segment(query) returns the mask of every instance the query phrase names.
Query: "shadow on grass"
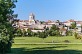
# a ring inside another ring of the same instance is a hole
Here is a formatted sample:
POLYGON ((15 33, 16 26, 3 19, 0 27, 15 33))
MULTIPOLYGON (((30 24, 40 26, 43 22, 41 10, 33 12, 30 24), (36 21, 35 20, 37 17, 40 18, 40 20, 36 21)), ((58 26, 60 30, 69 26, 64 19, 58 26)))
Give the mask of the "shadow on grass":
POLYGON ((57 46, 57 47, 54 46, 53 47, 41 47, 41 48, 39 48, 37 47, 37 48, 30 48, 29 50, 28 48, 12 48, 12 52, 7 54, 82 54, 82 51, 79 51, 79 50, 57 50, 55 48, 67 47, 66 46, 57 46), (54 48, 54 49, 53 49, 54 48))

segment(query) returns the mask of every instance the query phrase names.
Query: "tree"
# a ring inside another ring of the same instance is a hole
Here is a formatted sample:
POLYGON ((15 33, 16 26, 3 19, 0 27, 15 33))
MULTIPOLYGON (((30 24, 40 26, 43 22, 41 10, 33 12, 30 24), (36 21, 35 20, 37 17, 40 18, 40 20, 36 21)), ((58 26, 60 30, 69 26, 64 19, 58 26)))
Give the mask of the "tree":
POLYGON ((72 23, 70 28, 73 29, 77 28, 76 27, 76 22, 74 22, 72 23))
POLYGON ((17 16, 13 14, 14 12, 15 11, 11 10, 17 6, 13 3, 17 2, 17 0, 0 0, 0 53, 5 54, 3 53, 7 52, 11 50, 12 41, 13 39, 14 29, 12 25, 14 21, 14 17, 17 16))
POLYGON ((44 21, 40 21, 41 24, 46 23, 44 21))
POLYGON ((77 40, 78 33, 74 32, 74 35, 77 40))
POLYGON ((23 37, 26 36, 26 32, 24 28, 22 31, 22 35, 23 37))
POLYGON ((41 39, 45 40, 43 39, 48 37, 48 36, 47 32, 43 31, 45 32, 39 32, 39 38, 43 38, 41 39))
POLYGON ((18 36, 22 36, 22 33, 21 29, 17 29, 16 33, 17 35, 18 36))
POLYGON ((67 35, 72 36, 73 34, 72 30, 68 30, 70 31, 67 31, 67 35))
POLYGON ((56 20, 56 23, 60 23, 60 21, 58 20, 56 20))
POLYGON ((53 30, 57 30, 59 28, 55 25, 56 24, 52 25, 51 29, 53 30))
POLYGON ((55 25, 53 25, 50 30, 49 33, 51 36, 59 35, 60 33, 59 32, 59 28, 55 25))
POLYGON ((32 32, 31 29, 27 29, 28 36, 31 37, 32 36, 32 32))

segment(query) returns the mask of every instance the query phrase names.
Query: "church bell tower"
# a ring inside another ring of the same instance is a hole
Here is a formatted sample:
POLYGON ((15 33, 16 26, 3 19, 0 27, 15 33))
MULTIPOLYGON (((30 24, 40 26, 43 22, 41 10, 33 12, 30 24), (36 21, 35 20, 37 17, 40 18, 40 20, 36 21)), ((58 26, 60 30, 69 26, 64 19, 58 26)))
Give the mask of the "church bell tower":
POLYGON ((29 16, 29 25, 31 25, 35 24, 35 16, 32 12, 29 16))

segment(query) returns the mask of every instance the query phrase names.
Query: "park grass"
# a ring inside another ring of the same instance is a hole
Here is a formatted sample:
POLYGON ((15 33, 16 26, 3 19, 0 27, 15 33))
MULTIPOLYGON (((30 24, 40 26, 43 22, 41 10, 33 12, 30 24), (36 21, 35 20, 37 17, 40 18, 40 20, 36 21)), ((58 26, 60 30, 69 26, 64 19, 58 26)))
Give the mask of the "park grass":
POLYGON ((11 53, 6 53, 9 54, 82 54, 82 45, 81 44, 77 45, 73 45, 69 44, 71 45, 63 44, 56 44, 54 45, 14 45, 13 44, 11 53))
POLYGON ((52 39, 54 42, 55 43, 55 42, 60 43, 65 43, 62 41, 69 40, 70 42, 71 43, 81 43, 81 40, 77 39, 76 40, 74 36, 70 36, 58 37, 52 36, 54 37, 48 37, 43 40, 43 39, 36 37, 15 37, 14 39, 15 43, 13 43, 11 51, 11 53, 6 53, 9 54, 82 54, 82 44, 46 44, 47 43, 52 43, 52 39), (30 43, 41 43, 39 44, 29 44, 30 43), (26 44, 27 42, 28 44, 26 44), (43 42, 44 44, 42 44, 43 42), (17 45, 17 43, 18 43, 18 44, 17 45))
POLYGON ((52 36, 48 37, 43 40, 42 38, 34 37, 16 37, 14 40, 15 43, 22 43, 20 42, 25 43, 53 43, 51 42, 58 43, 65 43, 65 40, 67 40, 71 43, 81 43, 81 40, 77 39, 76 40, 74 36, 67 36, 61 37, 57 36, 59 37, 55 36, 57 37, 54 36, 50 37, 52 36))

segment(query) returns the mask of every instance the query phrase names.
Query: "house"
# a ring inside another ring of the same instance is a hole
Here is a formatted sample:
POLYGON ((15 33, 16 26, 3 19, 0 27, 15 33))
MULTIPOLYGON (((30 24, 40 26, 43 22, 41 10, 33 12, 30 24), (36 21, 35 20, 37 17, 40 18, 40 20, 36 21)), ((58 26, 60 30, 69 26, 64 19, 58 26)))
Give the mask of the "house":
POLYGON ((60 34, 64 36, 66 36, 67 30, 68 29, 66 29, 62 27, 61 29, 60 27, 60 34))
POLYGON ((76 21, 73 20, 71 19, 65 22, 62 23, 67 26, 71 26, 72 23, 76 21))
POLYGON ((77 31, 78 33, 82 33, 82 21, 76 21, 76 25, 77 31))

